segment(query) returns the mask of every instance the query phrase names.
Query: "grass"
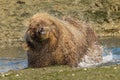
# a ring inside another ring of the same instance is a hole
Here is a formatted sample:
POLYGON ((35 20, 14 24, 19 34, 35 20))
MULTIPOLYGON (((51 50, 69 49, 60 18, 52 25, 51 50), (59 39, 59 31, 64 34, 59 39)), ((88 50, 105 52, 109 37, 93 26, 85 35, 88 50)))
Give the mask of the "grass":
POLYGON ((54 67, 38 68, 30 68, 22 70, 16 71, 10 71, 6 73, 2 74, 0 74, 0 80, 119 80, 120 78, 120 73, 119 75, 120 70, 120 66, 110 66, 104 67, 94 68, 96 67, 92 68, 72 68, 65 66, 54 66, 54 67))
MULTIPOLYGON (((32 16, 33 15, 39 12, 47 12, 59 18, 61 18, 64 16, 70 16, 77 19, 85 21, 92 24, 93 22, 94 27, 99 34, 100 35, 110 35, 114 33, 119 35, 120 31, 120 0, 0 0, 0 34, 0 47, 4 47, 3 48, 6 46, 14 47, 21 45, 23 42, 24 33, 25 33, 27 27, 24 26, 25 20, 32 16)), ((116 65, 118 66, 114 66, 95 68, 81 68, 83 69, 77 68, 72 68, 65 66, 58 66, 42 68, 38 68, 36 69, 30 68, 22 70, 14 71, 10 71, 6 73, 2 74, 0 74, 0 80, 119 80, 120 78, 120 73, 119 75, 120 69, 120 65, 116 65)))
POLYGON ((0 0, 0 34, 0 45, 4 46, 3 47, 8 45, 9 44, 11 46, 19 46, 23 41, 23 37, 27 27, 25 27, 25 21, 33 15, 39 12, 46 12, 56 17, 61 18, 64 16, 70 16, 77 19, 85 21, 92 24, 93 22, 94 27, 100 35, 103 34, 108 35, 106 34, 113 33, 109 31, 109 26, 113 25, 112 29, 116 29, 114 31, 118 30, 117 31, 115 34, 119 34, 120 32, 120 1, 118 0, 80 0, 30 0, 32 1, 26 0, 0 0), (114 25, 110 23, 112 23, 113 21, 114 25), (106 31, 106 27, 108 27, 107 29, 106 31), (108 31, 107 32, 107 33, 104 32, 108 31))

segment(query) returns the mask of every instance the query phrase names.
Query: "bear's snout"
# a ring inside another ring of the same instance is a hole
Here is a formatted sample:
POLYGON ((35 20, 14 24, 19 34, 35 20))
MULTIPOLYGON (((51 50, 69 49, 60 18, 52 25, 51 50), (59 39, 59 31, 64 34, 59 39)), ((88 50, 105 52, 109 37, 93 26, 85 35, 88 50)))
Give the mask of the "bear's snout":
POLYGON ((46 34, 46 32, 44 28, 42 27, 43 28, 39 28, 38 33, 39 34, 46 34))

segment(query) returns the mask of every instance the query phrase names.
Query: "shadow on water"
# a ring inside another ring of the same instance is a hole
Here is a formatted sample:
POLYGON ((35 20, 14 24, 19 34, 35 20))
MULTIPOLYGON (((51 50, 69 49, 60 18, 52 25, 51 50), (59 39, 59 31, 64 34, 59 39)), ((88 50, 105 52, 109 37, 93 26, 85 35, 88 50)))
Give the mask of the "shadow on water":
MULTIPOLYGON (((20 47, 15 47, 11 48, 0 48, 0 72, 6 72, 10 70, 16 70, 23 69, 28 67, 27 54, 25 54, 24 50, 20 47)), ((98 68, 100 66, 107 66, 111 65, 120 64, 120 41, 119 43, 120 39, 119 37, 104 37, 106 38, 102 38, 101 37, 100 42, 104 47, 103 48, 103 52, 102 56, 103 54, 103 59, 102 64, 101 62, 98 66, 97 64, 98 68)))

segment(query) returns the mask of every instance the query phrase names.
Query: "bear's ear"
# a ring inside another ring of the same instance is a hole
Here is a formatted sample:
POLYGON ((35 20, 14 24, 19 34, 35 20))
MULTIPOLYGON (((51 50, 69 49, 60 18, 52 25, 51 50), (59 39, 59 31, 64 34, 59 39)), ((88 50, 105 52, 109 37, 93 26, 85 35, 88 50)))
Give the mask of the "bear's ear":
POLYGON ((52 30, 53 27, 54 29, 56 25, 57 24, 53 23, 50 25, 52 30))
POLYGON ((31 27, 32 21, 32 19, 29 19, 28 23, 28 27, 31 27))

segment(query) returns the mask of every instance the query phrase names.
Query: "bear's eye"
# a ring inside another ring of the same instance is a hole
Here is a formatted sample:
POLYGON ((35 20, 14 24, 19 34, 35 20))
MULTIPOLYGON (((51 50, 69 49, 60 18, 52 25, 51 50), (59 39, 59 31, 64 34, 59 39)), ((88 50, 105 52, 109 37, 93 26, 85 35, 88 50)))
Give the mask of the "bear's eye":
POLYGON ((44 30, 43 26, 41 29, 40 27, 40 32, 43 32, 44 30))

